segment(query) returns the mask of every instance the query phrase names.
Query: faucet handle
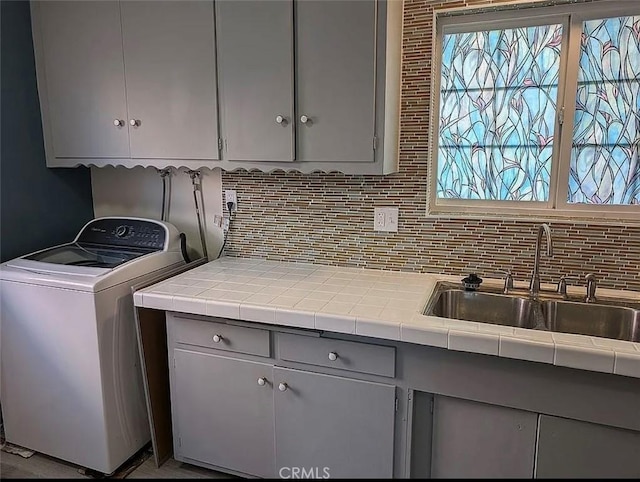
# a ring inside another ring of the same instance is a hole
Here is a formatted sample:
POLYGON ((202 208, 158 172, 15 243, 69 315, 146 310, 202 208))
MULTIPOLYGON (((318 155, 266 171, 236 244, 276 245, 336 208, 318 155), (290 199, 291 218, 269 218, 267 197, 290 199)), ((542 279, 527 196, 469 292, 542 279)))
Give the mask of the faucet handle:
POLYGON ((508 270, 497 270, 501 273, 505 275, 504 282, 503 292, 506 294, 510 290, 514 288, 514 281, 512 273, 510 269, 506 269, 508 270))
POLYGON ((566 298, 567 296, 567 283, 568 275, 562 275, 560 279, 557 284, 556 292, 566 298))
POLYGON ((596 291, 597 281, 595 273, 589 273, 584 277, 587 283, 586 290, 586 295, 585 302, 589 303, 590 302, 596 302, 596 295, 595 297, 596 291))

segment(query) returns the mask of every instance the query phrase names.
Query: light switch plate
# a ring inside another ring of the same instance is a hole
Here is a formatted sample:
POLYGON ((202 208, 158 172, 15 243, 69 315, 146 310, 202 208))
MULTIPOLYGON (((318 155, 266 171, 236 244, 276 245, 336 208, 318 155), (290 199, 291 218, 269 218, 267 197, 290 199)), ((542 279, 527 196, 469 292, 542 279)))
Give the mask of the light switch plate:
POLYGON ((397 232, 398 230, 398 219, 399 211, 397 207, 376 207, 374 210, 374 231, 397 232))

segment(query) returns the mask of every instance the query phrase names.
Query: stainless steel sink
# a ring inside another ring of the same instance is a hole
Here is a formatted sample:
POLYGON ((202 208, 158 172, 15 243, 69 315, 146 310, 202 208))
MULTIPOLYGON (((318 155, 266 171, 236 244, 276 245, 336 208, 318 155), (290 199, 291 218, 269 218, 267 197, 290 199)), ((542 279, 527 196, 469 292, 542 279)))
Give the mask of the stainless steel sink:
POLYGON ((497 288, 483 288, 479 291, 466 291, 452 283, 439 282, 425 309, 423 314, 455 319, 566 333, 580 334, 629 341, 640 342, 640 303, 634 303, 623 300, 601 299, 596 303, 587 303, 574 299, 545 299, 545 295, 541 293, 537 299, 532 299, 526 294, 504 294, 497 288))
POLYGON ((531 327, 536 326, 531 315, 532 305, 530 299, 484 292, 465 291, 461 289, 449 289, 441 291, 433 306, 430 314, 447 318, 521 327, 531 327))
POLYGON ((567 301, 550 301, 541 302, 545 326, 549 331, 588 335, 636 342, 640 341, 640 310, 627 307, 567 301))

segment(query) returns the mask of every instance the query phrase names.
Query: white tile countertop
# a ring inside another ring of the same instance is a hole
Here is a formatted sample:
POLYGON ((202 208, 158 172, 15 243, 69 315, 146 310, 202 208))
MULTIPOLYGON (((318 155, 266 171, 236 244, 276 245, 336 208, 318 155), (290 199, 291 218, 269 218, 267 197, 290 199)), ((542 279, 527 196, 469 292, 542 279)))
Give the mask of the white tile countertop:
MULTIPOLYGON (((460 276, 452 276, 281 262, 242 258, 220 258, 134 293, 135 306, 178 312, 223 317, 247 321, 359 335, 543 363, 640 378, 640 343, 571 334, 556 333, 422 315, 423 310, 438 280, 460 282, 460 276)), ((640 302, 640 292, 610 290, 600 288, 597 294, 608 297, 621 297, 640 302)), ((484 279, 485 285, 503 286, 500 279, 484 279)), ((568 287, 569 294, 583 294, 584 287, 568 287)))

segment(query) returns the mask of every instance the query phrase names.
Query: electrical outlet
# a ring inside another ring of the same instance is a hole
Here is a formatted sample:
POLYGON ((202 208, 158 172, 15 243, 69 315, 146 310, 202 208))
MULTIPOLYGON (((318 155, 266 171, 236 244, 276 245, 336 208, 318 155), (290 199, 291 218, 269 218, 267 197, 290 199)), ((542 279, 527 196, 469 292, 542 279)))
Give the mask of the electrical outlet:
POLYGON ((229 202, 233 202, 233 206, 232 210, 234 211, 237 210, 237 198, 236 191, 234 190, 225 190, 225 207, 229 202))
POLYGON ((398 207, 376 207, 374 210, 374 231, 398 232, 398 207))
POLYGON ((379 231, 383 231, 385 226, 385 215, 384 208, 374 208, 374 230, 379 231))

